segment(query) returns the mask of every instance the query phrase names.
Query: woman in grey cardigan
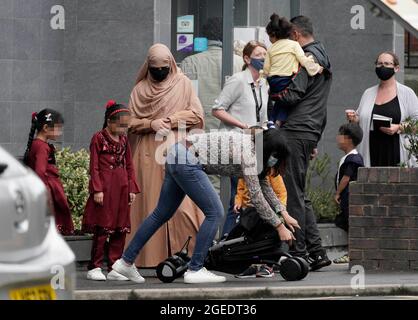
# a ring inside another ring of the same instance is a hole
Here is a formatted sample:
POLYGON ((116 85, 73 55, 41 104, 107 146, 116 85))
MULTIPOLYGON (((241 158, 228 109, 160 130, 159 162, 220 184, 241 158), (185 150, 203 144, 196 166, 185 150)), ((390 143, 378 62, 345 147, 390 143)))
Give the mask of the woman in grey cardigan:
POLYGON ((417 166, 416 159, 410 159, 407 151, 405 147, 408 142, 403 133, 403 122, 408 118, 418 118, 418 98, 412 89, 396 81, 395 75, 400 69, 398 56, 391 52, 384 52, 379 55, 376 61, 376 73, 381 83, 368 89, 367 89, 362 96, 359 107, 356 112, 347 112, 347 117, 349 121, 357 122, 364 131, 364 135, 362 143, 358 147, 358 152, 363 155, 365 167, 382 166, 397 166, 401 163, 406 163, 412 166, 417 166), (376 114, 392 118, 392 123, 390 128, 382 127, 373 131, 372 124, 372 119, 374 114, 376 114))

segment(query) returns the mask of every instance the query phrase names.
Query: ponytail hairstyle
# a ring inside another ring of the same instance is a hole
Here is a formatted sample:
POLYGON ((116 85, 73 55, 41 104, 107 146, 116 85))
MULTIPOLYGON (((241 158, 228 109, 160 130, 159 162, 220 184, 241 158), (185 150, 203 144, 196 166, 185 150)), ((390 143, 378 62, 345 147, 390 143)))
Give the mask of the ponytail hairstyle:
POLYGON ((280 17, 277 13, 273 13, 270 18, 270 21, 267 26, 266 29, 267 34, 272 37, 276 37, 278 39, 286 39, 290 38, 291 33, 292 29, 292 24, 284 17, 280 17))
POLYGON ((118 120, 122 114, 123 115, 130 114, 130 110, 122 104, 115 103, 117 102, 113 100, 109 100, 106 106, 106 110, 104 120, 103 129, 106 129, 108 120, 113 121, 118 120))
POLYGON ((61 114, 54 110, 46 108, 37 113, 37 112, 32 113, 32 118, 31 127, 28 139, 27 146, 24 156, 23 162, 28 166, 28 161, 30 149, 36 132, 41 131, 45 125, 52 127, 57 124, 63 124, 64 120, 61 114))

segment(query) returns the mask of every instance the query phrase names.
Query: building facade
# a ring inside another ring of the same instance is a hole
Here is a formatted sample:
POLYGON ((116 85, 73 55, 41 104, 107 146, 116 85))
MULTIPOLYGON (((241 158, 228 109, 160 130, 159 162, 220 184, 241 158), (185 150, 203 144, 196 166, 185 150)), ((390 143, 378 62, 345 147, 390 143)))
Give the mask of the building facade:
MULTIPOLYGON (((148 48, 157 41, 170 46, 177 59, 183 57, 177 49, 178 16, 195 14, 194 32, 199 33, 205 19, 214 16, 222 15, 223 0, 35 0, 0 0, 0 144, 16 156, 23 155, 29 131, 32 112, 48 107, 61 111, 65 119, 65 129, 61 144, 76 149, 88 147, 91 135, 102 127, 105 103, 109 98, 127 104, 138 71, 146 56, 148 48), (64 13, 64 27, 62 23, 62 8, 64 13)), ((300 14, 309 16, 314 24, 316 38, 323 42, 330 56, 334 73, 334 81, 328 105, 328 122, 320 147, 320 152, 330 154, 335 164, 340 155, 334 139, 338 128, 345 120, 344 109, 356 107, 364 90, 378 82, 374 72, 374 60, 380 51, 392 50, 399 54, 403 62, 404 44, 404 31, 391 20, 374 16, 368 1, 338 0, 235 0, 234 27, 265 26, 273 12, 290 17, 300 14)), ((403 81, 402 71, 398 80, 403 81)))

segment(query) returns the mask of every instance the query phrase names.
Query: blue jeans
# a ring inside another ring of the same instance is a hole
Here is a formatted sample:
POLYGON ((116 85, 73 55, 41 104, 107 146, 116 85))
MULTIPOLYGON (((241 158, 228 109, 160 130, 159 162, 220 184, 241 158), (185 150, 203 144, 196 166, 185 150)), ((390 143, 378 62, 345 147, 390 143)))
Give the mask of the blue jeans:
MULTIPOLYGON (((290 83, 292 79, 292 77, 286 77, 275 76, 267 78, 270 88, 270 95, 274 95, 279 93, 287 88, 290 83)), ((274 106, 271 114, 269 120, 274 122, 277 120, 282 121, 286 121, 288 116, 288 111, 282 108, 278 108, 278 106, 274 102, 274 106)))
MULTIPOLYGON (((129 263, 133 263, 142 248, 155 232, 174 215, 174 214, 187 194, 204 213, 205 219, 197 234, 195 248, 190 262, 188 268, 193 271, 198 271, 203 267, 208 251, 211 246, 216 235, 217 229, 222 218, 224 209, 219 197, 209 179, 198 160, 183 144, 177 143, 170 150, 167 155, 166 172, 158 203, 152 214, 148 216, 137 231, 123 255, 123 259, 129 263)), ((188 235, 184 235, 186 240, 188 235)))
POLYGON ((231 177, 230 179, 231 189, 231 193, 229 207, 226 219, 223 228, 221 236, 224 236, 225 234, 229 234, 233 228, 237 225, 237 219, 239 215, 234 212, 235 199, 237 192, 238 180, 240 179, 237 177, 231 177))

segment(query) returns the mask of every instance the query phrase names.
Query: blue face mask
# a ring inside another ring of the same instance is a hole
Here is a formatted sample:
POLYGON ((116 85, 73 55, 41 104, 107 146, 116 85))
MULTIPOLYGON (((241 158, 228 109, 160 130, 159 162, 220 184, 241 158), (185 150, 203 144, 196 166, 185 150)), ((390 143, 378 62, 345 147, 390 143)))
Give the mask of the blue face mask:
POLYGON ((275 165, 277 164, 278 160, 278 159, 273 156, 270 156, 269 161, 268 159, 267 165, 270 169, 271 168, 275 165))
POLYGON ((258 71, 262 70, 264 66, 264 59, 261 59, 251 58, 251 62, 250 64, 258 71))

